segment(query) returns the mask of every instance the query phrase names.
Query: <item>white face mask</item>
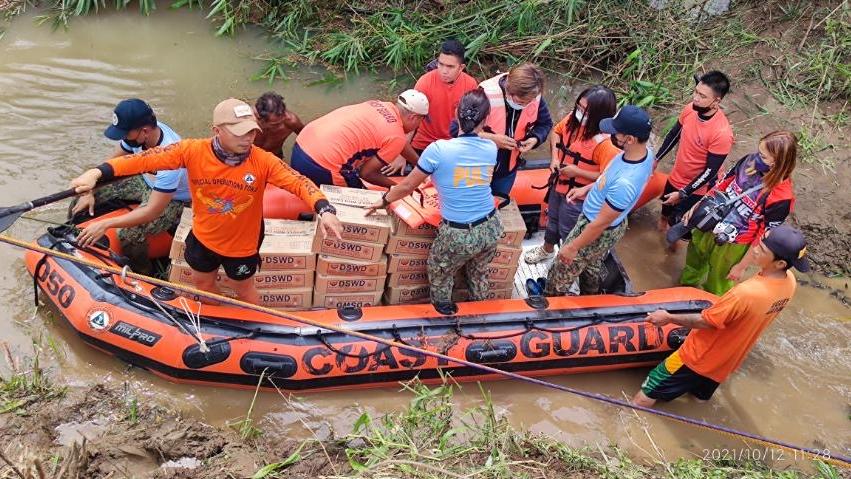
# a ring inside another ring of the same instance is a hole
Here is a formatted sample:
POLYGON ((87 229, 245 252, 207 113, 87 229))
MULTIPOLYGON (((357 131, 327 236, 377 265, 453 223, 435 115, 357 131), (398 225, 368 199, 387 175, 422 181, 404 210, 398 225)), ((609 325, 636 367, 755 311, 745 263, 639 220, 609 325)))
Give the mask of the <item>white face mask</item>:
POLYGON ((522 110, 524 109, 526 105, 520 105, 514 102, 510 96, 506 96, 506 101, 508 105, 509 106, 513 109, 518 110, 522 110))
POLYGON ((574 115, 576 119, 580 124, 584 125, 587 123, 587 119, 584 113, 578 109, 575 109, 574 114, 574 115))

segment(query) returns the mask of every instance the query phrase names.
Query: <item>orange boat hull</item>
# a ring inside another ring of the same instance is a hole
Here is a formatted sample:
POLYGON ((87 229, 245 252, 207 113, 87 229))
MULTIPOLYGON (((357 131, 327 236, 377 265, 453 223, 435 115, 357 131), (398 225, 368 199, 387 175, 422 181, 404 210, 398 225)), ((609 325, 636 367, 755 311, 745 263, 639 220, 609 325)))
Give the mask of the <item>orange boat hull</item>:
MULTIPOLYGON (((183 331, 153 303, 157 302, 188 330, 192 330, 178 298, 169 295, 169 291, 141 281, 138 291, 122 283, 121 279, 71 262, 28 250, 25 257, 26 265, 46 299, 56 307, 71 328, 87 343, 118 358, 173 381, 232 387, 253 387, 264 370, 264 386, 291 391, 310 391, 388 386, 418 376, 426 382, 439 382, 441 370, 462 381, 499 379, 473 368, 456 366, 405 348, 387 347, 347 335, 314 328, 275 315, 228 306, 202 306, 201 335, 213 346, 210 353, 202 354, 194 338, 183 331)), ((315 310, 290 313, 325 324, 352 329, 383 338, 401 340, 411 345, 530 376, 540 376, 602 371, 655 364, 679 345, 686 330, 675 326, 655 327, 645 321, 646 313, 659 308, 696 313, 716 300, 713 295, 691 288, 671 288, 646 292, 635 296, 609 295, 550 298, 547 309, 535 309, 524 300, 494 300, 460 303, 457 316, 442 316, 429 305, 380 306, 353 310, 361 317, 347 317, 336 310, 315 310)), ((93 260, 94 256, 60 241, 55 249, 93 260)), ((56 238, 45 235, 38 242, 44 246, 54 243, 56 238)))

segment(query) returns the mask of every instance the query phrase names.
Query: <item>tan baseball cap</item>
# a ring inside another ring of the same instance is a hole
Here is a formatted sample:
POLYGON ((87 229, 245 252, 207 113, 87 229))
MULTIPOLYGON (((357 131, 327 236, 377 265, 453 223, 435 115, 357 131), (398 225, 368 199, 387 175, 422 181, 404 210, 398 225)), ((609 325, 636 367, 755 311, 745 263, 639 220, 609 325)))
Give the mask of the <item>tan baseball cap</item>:
POLYGON ((401 93, 398 98, 399 104, 409 111, 419 115, 428 115, 429 109, 429 101, 425 94, 415 89, 410 89, 401 93))
POLYGON ((238 136, 242 136, 253 130, 262 131, 257 122, 252 109, 248 104, 243 101, 234 98, 230 98, 221 102, 215 107, 213 115, 213 125, 223 127, 233 134, 238 136))

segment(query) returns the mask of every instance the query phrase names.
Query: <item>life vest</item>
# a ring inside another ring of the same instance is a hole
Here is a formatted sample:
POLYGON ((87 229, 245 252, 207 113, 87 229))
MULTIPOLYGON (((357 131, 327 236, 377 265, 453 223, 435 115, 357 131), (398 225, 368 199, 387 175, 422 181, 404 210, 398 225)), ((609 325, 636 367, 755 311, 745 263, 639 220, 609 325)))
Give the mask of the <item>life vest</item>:
MULTIPOLYGON (((499 85, 499 80, 508 74, 504 73, 484 81, 479 85, 484 91, 490 102, 490 112, 484 124, 494 133, 499 134, 508 134, 506 123, 506 112, 505 93, 499 85)), ((522 110, 514 131, 513 138, 519 141, 526 139, 528 133, 537 119, 541 96, 539 95, 522 110)), ((511 150, 509 165, 509 172, 515 171, 520 153, 516 148, 511 150)))
MULTIPOLYGON (((561 153, 560 166, 571 164, 578 166, 582 170, 596 173, 601 171, 601 165, 597 164, 593 159, 594 152, 598 145, 610 137, 608 134, 600 133, 588 140, 582 140, 577 133, 575 140, 569 143, 570 132, 566 131, 561 134, 557 147, 561 153)), ((581 177, 570 177, 570 178, 559 176, 556 181, 556 192, 563 194, 574 188, 586 186, 594 181, 581 177)))

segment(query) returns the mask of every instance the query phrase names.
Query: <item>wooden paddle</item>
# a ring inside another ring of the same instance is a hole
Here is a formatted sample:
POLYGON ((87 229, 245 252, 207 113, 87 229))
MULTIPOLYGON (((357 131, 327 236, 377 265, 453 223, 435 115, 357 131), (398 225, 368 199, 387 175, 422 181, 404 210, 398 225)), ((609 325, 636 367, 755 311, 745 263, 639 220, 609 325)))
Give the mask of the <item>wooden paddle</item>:
MULTIPOLYGON (((24 213, 36 208, 60 201, 78 195, 73 187, 69 189, 13 206, 0 208, 0 234, 8 229, 24 213)), ((99 187, 105 184, 122 179, 121 177, 116 177, 107 182, 98 182, 97 186, 99 187)))

